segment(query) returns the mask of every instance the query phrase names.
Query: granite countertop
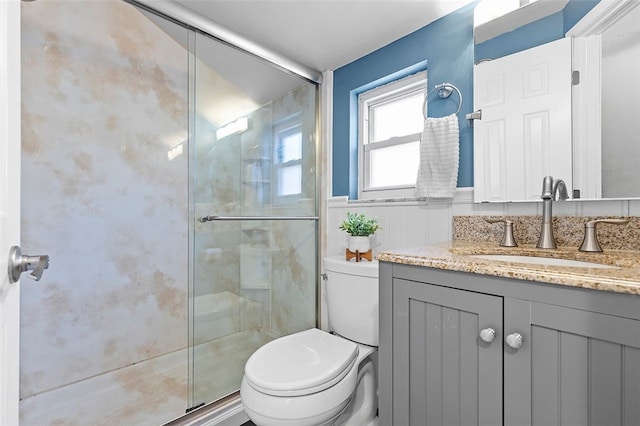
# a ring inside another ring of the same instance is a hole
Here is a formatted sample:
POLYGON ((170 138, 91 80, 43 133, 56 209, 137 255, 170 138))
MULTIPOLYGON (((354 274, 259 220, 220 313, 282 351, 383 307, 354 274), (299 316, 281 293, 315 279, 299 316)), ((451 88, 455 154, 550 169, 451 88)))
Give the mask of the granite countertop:
POLYGON ((441 269, 555 284, 635 295, 640 295, 640 252, 636 250, 607 250, 602 253, 584 253, 573 247, 559 247, 555 250, 539 249, 532 245, 522 245, 518 247, 501 247, 493 243, 473 242, 457 240, 449 243, 422 247, 382 251, 375 257, 380 261, 436 268, 441 269), (480 259, 469 256, 486 254, 519 255, 568 259, 616 266, 616 268, 606 268, 551 266, 480 259))

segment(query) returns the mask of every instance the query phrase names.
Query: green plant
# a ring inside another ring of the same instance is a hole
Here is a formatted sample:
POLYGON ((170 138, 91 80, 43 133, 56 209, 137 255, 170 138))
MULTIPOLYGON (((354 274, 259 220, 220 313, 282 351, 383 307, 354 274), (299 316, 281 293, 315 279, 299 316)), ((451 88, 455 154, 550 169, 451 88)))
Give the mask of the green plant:
POLYGON ((341 224, 339 228, 345 231, 352 236, 369 236, 375 233, 380 227, 376 219, 367 217, 363 212, 359 214, 355 213, 347 212, 347 218, 341 224))

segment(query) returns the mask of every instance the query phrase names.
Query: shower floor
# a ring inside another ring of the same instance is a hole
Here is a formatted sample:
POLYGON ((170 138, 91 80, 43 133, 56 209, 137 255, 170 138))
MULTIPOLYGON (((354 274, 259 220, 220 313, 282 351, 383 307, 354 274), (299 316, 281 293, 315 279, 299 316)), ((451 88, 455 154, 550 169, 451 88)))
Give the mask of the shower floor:
POLYGON ((253 352, 261 346, 277 337, 265 331, 253 330, 227 336, 204 344, 198 345, 194 348, 194 400, 196 404, 206 402, 214 401, 230 394, 238 390, 244 373, 244 365, 253 352))
MULTIPOLYGON (((20 426, 35 426, 54 425, 58 426, 115 425, 158 426, 183 414, 187 407, 188 371, 187 348, 126 367, 23 399, 20 403, 20 426)), ((197 345, 194 349, 194 400, 200 402, 210 402, 237 390, 243 374, 244 363, 257 348, 275 337, 261 330, 249 330, 197 345)))

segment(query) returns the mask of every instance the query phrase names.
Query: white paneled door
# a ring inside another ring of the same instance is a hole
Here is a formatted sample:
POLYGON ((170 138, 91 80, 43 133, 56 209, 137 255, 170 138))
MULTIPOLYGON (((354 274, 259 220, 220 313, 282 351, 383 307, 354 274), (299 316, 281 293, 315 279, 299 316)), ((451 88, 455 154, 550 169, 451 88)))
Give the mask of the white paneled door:
POLYGON ((571 82, 571 39, 565 38, 494 60, 477 64, 474 68, 474 110, 482 109, 482 118, 474 123, 474 189, 475 201, 513 201, 536 200, 540 198, 543 177, 549 175, 564 180, 568 187, 572 189, 571 82))
POLYGON ((19 283, 9 283, 7 271, 8 256, 11 245, 19 245, 20 233, 20 65, 20 0, 0 0, 0 7, 0 425, 13 426, 18 425, 19 379, 19 283))

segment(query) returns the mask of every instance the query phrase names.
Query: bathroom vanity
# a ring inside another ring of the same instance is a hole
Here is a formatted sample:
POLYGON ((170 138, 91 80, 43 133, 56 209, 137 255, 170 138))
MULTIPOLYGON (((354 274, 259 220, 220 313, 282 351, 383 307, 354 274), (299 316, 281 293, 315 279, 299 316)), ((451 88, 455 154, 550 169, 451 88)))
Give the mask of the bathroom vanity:
POLYGON ((380 253, 380 301, 379 406, 380 424, 401 426, 422 424, 539 425, 567 424, 618 425, 640 424, 640 260, 637 251, 585 254, 574 249, 544 250, 528 247, 504 249, 492 244, 455 242, 445 245, 380 253), (511 254, 528 256, 552 256, 607 264, 613 268, 551 266, 480 259, 477 254, 511 254))

